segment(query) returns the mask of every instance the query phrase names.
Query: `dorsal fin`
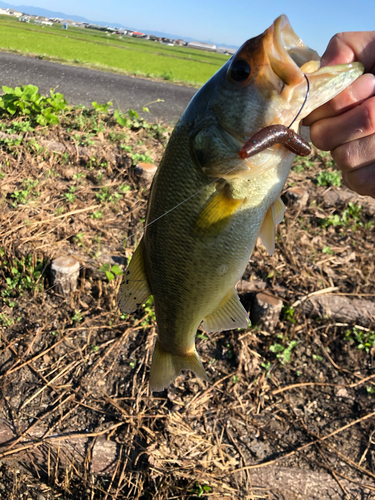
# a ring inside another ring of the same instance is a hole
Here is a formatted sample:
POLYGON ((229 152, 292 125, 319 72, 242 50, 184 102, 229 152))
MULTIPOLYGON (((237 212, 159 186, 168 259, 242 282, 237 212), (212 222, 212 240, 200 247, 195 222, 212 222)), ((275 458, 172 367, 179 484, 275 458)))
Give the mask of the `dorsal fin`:
POLYGON ((129 265, 124 274, 118 296, 119 309, 123 312, 130 313, 136 310, 138 306, 143 304, 150 297, 151 293, 145 270, 143 256, 143 237, 134 253, 129 265))

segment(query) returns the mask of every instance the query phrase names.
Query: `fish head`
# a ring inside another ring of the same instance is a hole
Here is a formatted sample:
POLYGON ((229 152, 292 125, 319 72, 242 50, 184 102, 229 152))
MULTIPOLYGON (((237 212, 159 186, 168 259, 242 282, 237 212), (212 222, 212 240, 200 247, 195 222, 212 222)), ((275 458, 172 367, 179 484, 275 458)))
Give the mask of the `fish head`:
POLYGON ((247 175, 252 176, 267 168, 290 153, 280 145, 275 145, 249 159, 238 160, 238 152, 248 139, 260 130, 271 125, 280 124, 299 132, 301 120, 312 111, 337 95, 363 73, 363 65, 358 62, 320 68, 320 57, 315 51, 306 46, 293 30, 286 16, 282 15, 262 34, 245 42, 228 62, 214 75, 194 98, 195 116, 191 116, 187 109, 187 117, 194 120, 192 148, 196 158, 205 172, 212 177, 232 177, 247 175), (230 173, 225 174, 229 167, 230 173))

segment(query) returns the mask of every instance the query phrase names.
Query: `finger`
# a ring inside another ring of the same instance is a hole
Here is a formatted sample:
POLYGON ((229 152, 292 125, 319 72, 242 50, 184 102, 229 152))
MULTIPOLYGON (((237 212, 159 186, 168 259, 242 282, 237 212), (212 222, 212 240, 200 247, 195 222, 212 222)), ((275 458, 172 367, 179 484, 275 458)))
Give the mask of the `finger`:
POLYGON ((346 111, 375 94, 375 76, 371 74, 365 74, 360 77, 347 88, 337 96, 322 106, 318 108, 303 120, 303 125, 310 126, 316 121, 325 118, 336 116, 346 111))
POLYGON ((375 197, 375 135, 364 138, 341 145, 332 151, 332 156, 338 166, 341 170, 343 175, 343 180, 348 187, 362 195, 367 195, 375 197))
POLYGON ((321 62, 321 66, 341 64, 349 63, 355 61, 361 61, 365 66, 365 72, 373 72, 375 62, 374 58, 375 48, 375 31, 368 31, 366 32, 348 32, 336 34, 330 41, 325 52, 322 57, 321 62))
POLYGON ((321 66, 351 63, 350 62, 355 62, 356 52, 352 46, 351 41, 353 37, 353 32, 346 32, 344 33, 339 33, 332 37, 321 59, 321 66))
POLYGON ((375 133, 375 97, 371 97, 352 109, 341 115, 325 119, 319 120, 311 125, 310 132, 311 140, 316 147, 325 151, 332 150, 341 145, 359 139, 363 138, 375 133))
POLYGON ((354 171, 375 163, 375 134, 367 137, 349 142, 350 143, 343 144, 334 149, 331 153, 333 158, 343 173, 346 173, 354 171))
POLYGON ((359 169, 353 170, 349 172, 343 173, 343 178, 344 182, 349 189, 351 189, 361 195, 368 196, 375 198, 375 163, 373 163, 359 169))

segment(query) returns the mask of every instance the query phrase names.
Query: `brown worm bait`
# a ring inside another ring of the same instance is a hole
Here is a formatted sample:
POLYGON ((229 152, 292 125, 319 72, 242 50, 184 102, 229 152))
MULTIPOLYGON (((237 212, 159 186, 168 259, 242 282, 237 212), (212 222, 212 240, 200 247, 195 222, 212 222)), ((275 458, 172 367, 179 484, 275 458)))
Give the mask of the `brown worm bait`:
POLYGON ((290 151, 301 156, 308 156, 311 152, 311 146, 295 132, 283 125, 278 124, 266 127, 255 134, 246 142, 239 152, 239 156, 243 159, 248 158, 276 144, 282 145, 290 151))

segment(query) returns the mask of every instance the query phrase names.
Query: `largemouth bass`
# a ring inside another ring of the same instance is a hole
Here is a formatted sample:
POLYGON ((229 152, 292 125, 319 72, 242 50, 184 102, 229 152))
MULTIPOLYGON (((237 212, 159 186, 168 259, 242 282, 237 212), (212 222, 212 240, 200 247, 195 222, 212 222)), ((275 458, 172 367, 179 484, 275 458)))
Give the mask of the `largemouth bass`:
POLYGON ((281 125, 297 134, 303 118, 339 93, 363 73, 363 66, 359 63, 320 68, 319 55, 306 46, 293 31, 286 16, 281 16, 263 34, 247 41, 225 65, 207 82, 193 98, 174 130, 152 184, 144 234, 124 275, 119 294, 120 311, 131 313, 153 294, 158 331, 150 375, 150 390, 163 390, 184 368, 207 380, 204 368, 195 348, 195 336, 201 321, 206 332, 248 327, 249 318, 236 293, 235 286, 245 269, 259 235, 270 254, 274 251, 275 225, 281 222, 285 210, 280 195, 295 156, 286 146, 269 141, 252 158, 242 152, 254 134, 272 125, 281 125))

